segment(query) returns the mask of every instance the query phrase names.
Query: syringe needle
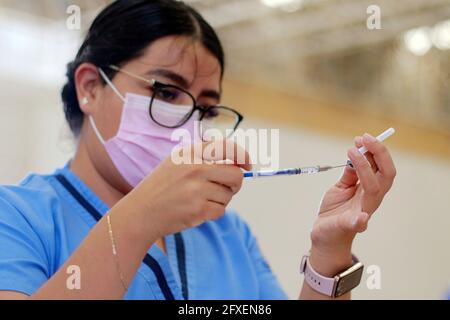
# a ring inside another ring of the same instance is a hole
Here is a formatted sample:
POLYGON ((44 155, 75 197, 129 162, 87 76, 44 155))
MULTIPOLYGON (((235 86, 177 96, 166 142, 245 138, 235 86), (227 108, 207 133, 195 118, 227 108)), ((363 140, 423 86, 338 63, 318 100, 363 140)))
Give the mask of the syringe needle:
POLYGON ((332 169, 341 168, 349 166, 346 164, 342 165, 332 167, 332 169))
POLYGON ((319 168, 319 172, 323 172, 328 171, 334 169, 345 167, 348 165, 346 163, 345 165, 333 166, 320 166, 319 168))

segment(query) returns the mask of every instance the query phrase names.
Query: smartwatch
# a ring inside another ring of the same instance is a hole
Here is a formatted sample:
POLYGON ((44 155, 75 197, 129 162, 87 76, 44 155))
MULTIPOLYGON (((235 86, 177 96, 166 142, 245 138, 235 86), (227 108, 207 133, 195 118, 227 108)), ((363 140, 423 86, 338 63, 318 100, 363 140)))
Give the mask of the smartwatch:
POLYGON ((300 272, 304 274, 305 280, 312 289, 324 295, 334 298, 336 298, 350 291, 359 285, 361 281, 364 265, 353 255, 353 266, 342 272, 332 278, 325 277, 316 272, 312 267, 309 261, 309 254, 304 255, 301 263, 300 272))

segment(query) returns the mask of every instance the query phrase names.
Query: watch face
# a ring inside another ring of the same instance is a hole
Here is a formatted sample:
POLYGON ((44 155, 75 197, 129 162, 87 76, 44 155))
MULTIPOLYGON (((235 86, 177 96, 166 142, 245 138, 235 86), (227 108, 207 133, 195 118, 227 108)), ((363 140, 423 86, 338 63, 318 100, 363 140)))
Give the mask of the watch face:
POLYGON ((363 265, 360 263, 358 263, 348 271, 341 275, 336 287, 335 297, 338 297, 350 291, 357 286, 358 286, 361 280, 363 271, 363 265))

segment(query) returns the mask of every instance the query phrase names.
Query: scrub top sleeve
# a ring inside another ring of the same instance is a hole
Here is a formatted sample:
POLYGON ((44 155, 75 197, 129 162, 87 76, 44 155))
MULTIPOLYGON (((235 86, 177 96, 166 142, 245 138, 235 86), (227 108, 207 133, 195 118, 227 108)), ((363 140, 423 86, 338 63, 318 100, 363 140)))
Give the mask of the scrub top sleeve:
POLYGON ((40 288, 48 279, 48 265, 46 259, 46 253, 41 240, 27 220, 17 209, 0 197, 0 291, 12 291, 22 293, 30 296, 40 288))
POLYGON ((256 238, 251 231, 247 223, 240 218, 237 214, 233 214, 236 218, 237 223, 245 242, 255 269, 257 273, 258 281, 260 289, 260 300, 287 300, 288 298, 271 269, 268 263, 264 257, 260 249, 256 238))

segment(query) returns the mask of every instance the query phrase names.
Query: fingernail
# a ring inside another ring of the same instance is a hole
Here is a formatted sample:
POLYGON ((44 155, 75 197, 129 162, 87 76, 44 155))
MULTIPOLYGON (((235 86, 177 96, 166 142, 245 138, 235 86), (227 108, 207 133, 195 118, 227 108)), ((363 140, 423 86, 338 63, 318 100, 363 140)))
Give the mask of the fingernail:
POLYGON ((356 216, 352 218, 352 226, 356 227, 355 226, 357 225, 358 221, 358 216, 356 216))
POLYGON ((375 142, 376 140, 376 138, 367 133, 365 133, 364 136, 365 139, 370 142, 375 142))
POLYGON ((353 156, 355 158, 359 156, 361 156, 361 154, 360 154, 358 149, 355 148, 351 148, 349 152, 351 156, 353 156))

